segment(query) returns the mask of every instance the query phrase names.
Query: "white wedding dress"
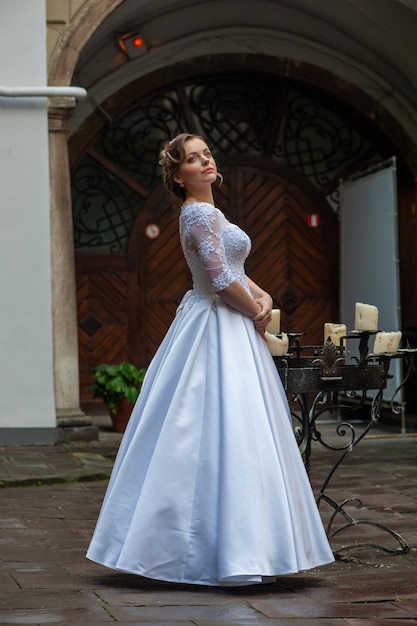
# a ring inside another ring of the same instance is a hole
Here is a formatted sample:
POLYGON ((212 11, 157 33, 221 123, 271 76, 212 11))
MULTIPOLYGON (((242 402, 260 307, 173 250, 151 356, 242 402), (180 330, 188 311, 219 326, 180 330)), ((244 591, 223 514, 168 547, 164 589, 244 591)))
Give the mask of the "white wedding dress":
POLYGON ((210 585, 236 585, 260 583, 275 577, 322 565, 334 561, 293 433, 286 396, 268 348, 249 318, 226 305, 216 293, 237 279, 249 292, 243 265, 250 248, 250 240, 240 228, 230 223, 219 210, 206 203, 185 204, 180 216, 180 236, 183 250, 193 277, 193 289, 184 296, 173 322, 148 369, 142 389, 121 444, 87 557, 110 568, 164 581, 210 585))

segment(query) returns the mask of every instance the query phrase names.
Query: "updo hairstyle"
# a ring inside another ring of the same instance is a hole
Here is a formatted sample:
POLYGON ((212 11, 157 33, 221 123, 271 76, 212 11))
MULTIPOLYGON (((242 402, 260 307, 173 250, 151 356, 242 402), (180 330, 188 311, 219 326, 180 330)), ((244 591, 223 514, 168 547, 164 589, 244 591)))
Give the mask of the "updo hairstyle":
MULTIPOLYGON (((188 133, 181 133, 168 142, 161 151, 159 163, 162 167, 163 182, 168 191, 172 194, 177 205, 181 205, 186 200, 186 189, 174 180, 185 154, 185 143, 189 140, 194 139, 198 139, 206 143, 204 139, 199 135, 188 133)), ((223 176, 218 174, 221 181, 223 176)))

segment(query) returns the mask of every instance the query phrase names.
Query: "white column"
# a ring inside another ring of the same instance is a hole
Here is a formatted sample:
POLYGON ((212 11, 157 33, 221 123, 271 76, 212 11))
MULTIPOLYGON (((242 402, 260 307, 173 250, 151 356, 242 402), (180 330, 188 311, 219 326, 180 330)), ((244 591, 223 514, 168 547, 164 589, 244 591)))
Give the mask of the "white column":
POLYGON ((75 266, 74 253, 70 179, 67 142, 67 123, 75 104, 73 98, 54 98, 49 105, 49 146, 50 180, 51 232, 52 290, 55 400, 59 426, 78 427, 91 424, 91 419, 86 417, 80 409, 79 384, 79 366, 77 324, 75 266))

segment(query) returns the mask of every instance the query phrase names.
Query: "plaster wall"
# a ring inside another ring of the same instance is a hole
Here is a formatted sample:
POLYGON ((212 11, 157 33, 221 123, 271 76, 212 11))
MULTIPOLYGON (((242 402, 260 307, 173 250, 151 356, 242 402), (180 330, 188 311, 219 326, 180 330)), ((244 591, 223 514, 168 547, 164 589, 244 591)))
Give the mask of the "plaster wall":
MULTIPOLYGON (((54 399, 52 333, 48 133, 47 98, 0 98, 0 331, 0 443, 49 443, 55 440, 56 420, 54 399)), ((2 0, 0 27, 0 67, 1 83, 5 86, 46 86, 46 20, 44 0, 2 0), (24 36, 17 38, 18 33, 30 33, 30 37, 24 36)))
POLYGON ((83 8, 89 4, 89 0, 46 0, 47 39, 47 58, 50 60, 56 47, 68 28, 71 22, 83 8))

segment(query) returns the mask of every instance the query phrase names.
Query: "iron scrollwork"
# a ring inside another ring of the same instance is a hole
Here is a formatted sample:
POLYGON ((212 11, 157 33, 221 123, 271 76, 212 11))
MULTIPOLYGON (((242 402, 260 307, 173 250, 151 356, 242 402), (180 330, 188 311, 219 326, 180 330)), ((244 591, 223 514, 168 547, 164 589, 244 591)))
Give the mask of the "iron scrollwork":
POLYGON ((265 154, 270 128, 271 111, 274 107, 275 97, 273 84, 263 81, 244 81, 240 78, 223 80, 216 77, 216 80, 197 84, 189 88, 188 96, 191 107, 202 133, 216 150, 224 154, 232 152, 242 153, 265 154))
POLYGON ((218 154, 254 154, 281 161, 301 174, 320 190, 325 188, 330 205, 337 212, 339 200, 334 190, 341 175, 348 167, 358 167, 373 156, 370 141, 348 116, 314 94, 304 93, 293 85, 252 75, 219 75, 177 85, 136 104, 116 119, 109 118, 97 138, 72 170, 72 187, 75 245, 78 250, 119 253, 125 251, 132 224, 146 197, 162 180, 157 156, 163 144, 180 132, 200 132, 218 154))
POLYGON ((288 99, 284 122, 276 146, 274 155, 285 160, 287 164, 299 171, 311 181, 316 187, 320 188, 329 183, 340 169, 364 154, 369 147, 367 140, 343 117, 319 100, 294 91, 288 99))
POLYGON ((72 181, 73 195, 74 244, 77 249, 89 249, 93 248, 97 251, 105 251, 115 253, 120 253, 125 251, 131 227, 140 208, 142 201, 139 195, 113 176, 98 163, 90 157, 86 157, 81 165, 74 173, 72 181))
MULTIPOLYGON (((390 363, 393 358, 401 358, 406 360, 410 371, 417 349, 398 350, 395 354, 385 354, 377 355, 368 353, 369 332, 356 332, 346 337, 360 339, 360 357, 354 365, 346 364, 345 351, 342 340, 339 346, 335 346, 329 338, 324 346, 300 346, 299 338, 303 333, 289 333, 290 347, 287 355, 280 357, 273 357, 285 390, 299 406, 299 412, 291 411, 295 422, 295 436, 308 474, 310 475, 311 465, 312 442, 317 442, 330 451, 340 453, 323 482, 316 497, 317 505, 326 504, 333 510, 327 523, 326 530, 329 540, 347 529, 363 525, 374 526, 391 536, 396 542, 395 548, 369 543, 356 543, 345 545, 334 552, 337 557, 342 552, 355 548, 376 548, 391 554, 406 553, 411 549, 403 537, 385 525, 372 520, 357 520, 347 509, 350 505, 357 509, 362 508, 362 500, 357 497, 348 497, 337 503, 328 493, 327 489, 337 470, 346 458, 366 436, 379 419, 383 400, 383 394, 389 375, 390 363), (318 428, 317 418, 325 413, 335 414, 356 411, 365 405, 368 390, 377 390, 376 396, 371 401, 369 421, 359 435, 350 421, 346 420, 339 422, 336 427, 336 435, 343 438, 343 442, 339 445, 327 441, 318 428), (340 399, 342 393, 347 400, 340 399), (341 517, 343 522, 336 526, 341 517), (355 403, 351 402, 355 397, 355 403)), ((394 407, 394 397, 398 393, 399 387, 390 401, 394 407)), ((409 371, 401 385, 402 388, 409 374, 409 371)))

